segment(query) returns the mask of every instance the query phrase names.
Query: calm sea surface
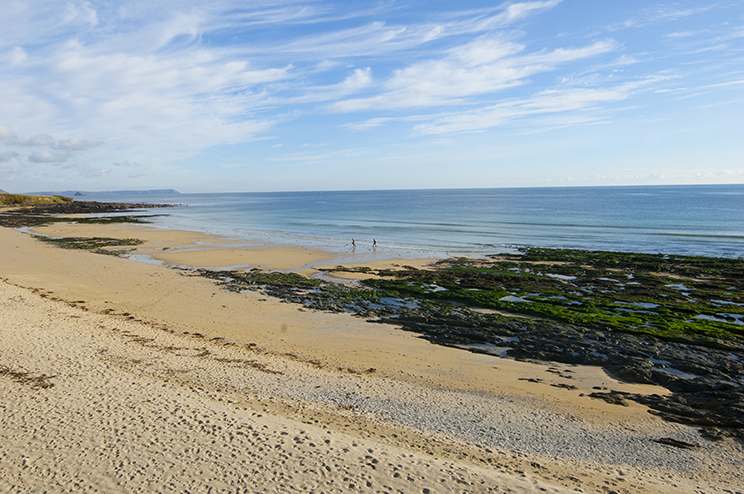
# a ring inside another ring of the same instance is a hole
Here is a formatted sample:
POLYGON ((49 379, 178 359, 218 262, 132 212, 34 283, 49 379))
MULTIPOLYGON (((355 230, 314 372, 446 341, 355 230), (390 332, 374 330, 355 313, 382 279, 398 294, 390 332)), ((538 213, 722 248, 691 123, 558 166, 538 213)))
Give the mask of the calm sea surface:
POLYGON ((478 255, 511 251, 520 246, 533 246, 735 257, 744 257, 744 185, 708 185, 704 186, 676 186, 485 189, 244 193, 114 196, 95 194, 80 199, 181 204, 175 208, 153 212, 169 214, 155 220, 163 228, 179 228, 225 234, 240 238, 261 238, 281 244, 340 250, 350 249, 351 237, 356 240, 357 250, 370 249, 374 238, 378 244, 378 252, 397 256, 478 255))

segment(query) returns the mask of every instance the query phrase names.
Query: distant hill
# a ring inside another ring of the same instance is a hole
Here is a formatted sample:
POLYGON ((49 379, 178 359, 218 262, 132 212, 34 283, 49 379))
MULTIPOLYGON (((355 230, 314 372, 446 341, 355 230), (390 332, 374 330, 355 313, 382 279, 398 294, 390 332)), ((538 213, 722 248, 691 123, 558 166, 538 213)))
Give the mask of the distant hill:
POLYGON ((179 194, 181 193, 174 189, 157 189, 153 190, 131 190, 109 191, 84 191, 72 190, 49 192, 37 192, 29 193, 35 195, 56 196, 58 195, 72 197, 78 197, 102 195, 111 196, 145 195, 158 195, 179 194))

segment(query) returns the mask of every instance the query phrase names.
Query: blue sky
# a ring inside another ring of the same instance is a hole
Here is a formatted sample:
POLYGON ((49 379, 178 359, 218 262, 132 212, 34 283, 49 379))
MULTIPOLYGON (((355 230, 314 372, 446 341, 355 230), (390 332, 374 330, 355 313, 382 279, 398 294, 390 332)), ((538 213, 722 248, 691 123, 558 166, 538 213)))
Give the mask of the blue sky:
POLYGON ((4 0, 0 32, 0 188, 12 192, 73 189, 94 190, 171 188, 191 192, 717 183, 744 183, 744 0, 690 1, 547 0, 503 3, 478 1, 236 1, 108 1, 4 0))

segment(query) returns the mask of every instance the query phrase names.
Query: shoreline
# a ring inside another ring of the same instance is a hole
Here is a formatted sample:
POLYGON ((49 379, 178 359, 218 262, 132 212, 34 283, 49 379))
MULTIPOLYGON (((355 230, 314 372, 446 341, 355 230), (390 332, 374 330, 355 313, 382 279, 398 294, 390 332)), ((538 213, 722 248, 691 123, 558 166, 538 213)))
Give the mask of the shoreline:
MULTIPOLYGON (((280 402, 293 392, 305 405, 335 406, 334 415, 351 415, 362 424, 360 434, 382 441, 364 417, 377 413, 387 424, 397 424, 405 430, 416 426, 391 412, 396 406, 379 404, 390 390, 397 390, 404 398, 401 403, 444 403, 448 392, 461 402, 467 396, 476 411, 487 407, 504 408, 495 401, 500 395, 525 401, 515 407, 515 418, 528 409, 551 411, 537 418, 539 426, 521 426, 521 430, 540 429, 546 423, 556 422, 564 428, 575 425, 586 433, 588 427, 606 428, 617 433, 628 428, 646 428, 646 435, 673 436, 691 442, 693 427, 667 424, 647 414, 644 406, 618 407, 587 398, 582 401, 564 390, 546 385, 528 388, 520 378, 545 378, 549 365, 500 359, 434 345, 396 329, 357 320, 348 315, 311 312, 251 293, 234 294, 217 288, 211 281, 166 268, 115 257, 58 249, 43 244, 23 234, 2 228, 3 251, 14 253, 0 261, 2 277, 14 284, 69 303, 88 314, 134 322, 143 321, 157 334, 177 339, 161 347, 177 347, 185 341, 198 341, 200 345, 215 345, 211 352, 227 350, 250 353, 224 357, 211 384, 216 389, 228 381, 226 371, 239 366, 241 359, 254 375, 272 378, 266 369, 276 369, 260 359, 275 359, 273 366, 295 364, 303 368, 299 372, 310 384, 326 379, 352 379, 354 386, 368 386, 367 392, 378 389, 377 405, 356 401, 341 393, 325 398, 313 395, 316 384, 298 392, 287 381, 262 392, 280 402), (264 370, 249 366, 248 361, 264 365, 264 370)), ((701 465, 732 465, 730 475, 741 462, 741 446, 706 443, 702 451, 686 452, 644 442, 644 446, 670 457, 693 459, 700 467, 694 475, 709 477, 703 481, 711 491, 721 488, 726 473, 712 474, 701 465), (727 451, 724 459, 717 457, 723 449, 727 451)), ((501 452, 501 456, 527 454, 551 473, 562 472, 562 486, 567 488, 567 469, 592 463, 592 457, 560 457, 558 445, 553 452, 540 452, 518 442, 501 452)), ((586 391, 597 385, 611 383, 613 389, 637 390, 641 388, 614 381, 601 371, 579 366, 568 368, 576 373, 572 381, 586 391)), ((637 467, 638 488, 651 492, 675 492, 670 483, 644 476, 654 460, 637 467)), ((300 270, 309 263, 295 251, 270 252, 267 248, 259 257, 268 264, 285 258, 285 266, 300 270)), ((201 243, 188 233, 170 231, 154 235, 143 248, 163 251, 164 243, 188 240, 201 243)), ((83 225, 90 232, 111 237, 130 238, 139 226, 83 225)), ((244 384, 231 386, 230 396, 253 396, 258 392, 244 384)), ((691 464, 680 469, 669 467, 676 482, 692 485, 684 472, 691 464)), ((603 464, 623 469, 630 460, 619 460, 609 453, 603 464)), ((473 440, 485 441, 482 431, 471 437, 461 432, 459 440, 473 448, 473 440)), ((457 421, 445 420, 445 437, 456 437, 457 421)), ((277 408, 276 416, 286 416, 297 404, 277 408)), ((421 408, 419 421, 432 422, 432 413, 421 408)), ((603 477, 598 466, 593 479, 584 484, 585 489, 603 477)), ((396 447, 410 448, 414 440, 397 442, 396 447)), ((226 391, 214 391, 214 399, 226 399, 226 391)), ((324 254, 313 253, 311 262, 321 262, 324 254)), ((446 451, 433 451, 438 457, 447 456, 446 451)), ((191 252, 193 263, 202 255, 191 252)), ((549 478, 532 473, 529 478, 549 478)), ((625 443, 628 452, 638 449, 625 443)), ((400 259, 386 262, 400 265, 400 259)), ((330 424, 330 415, 322 416, 330 424)))

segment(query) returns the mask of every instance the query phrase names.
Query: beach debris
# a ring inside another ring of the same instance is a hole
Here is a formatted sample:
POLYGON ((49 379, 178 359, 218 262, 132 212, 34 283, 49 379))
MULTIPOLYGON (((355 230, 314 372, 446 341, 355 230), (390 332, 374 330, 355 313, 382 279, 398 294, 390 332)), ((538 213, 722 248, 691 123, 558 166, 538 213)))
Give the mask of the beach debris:
POLYGON ((56 376, 50 376, 45 374, 35 375, 29 372, 13 370, 5 365, 0 365, 0 376, 7 376, 21 384, 28 385, 35 390, 52 388, 55 384, 48 381, 56 376))

